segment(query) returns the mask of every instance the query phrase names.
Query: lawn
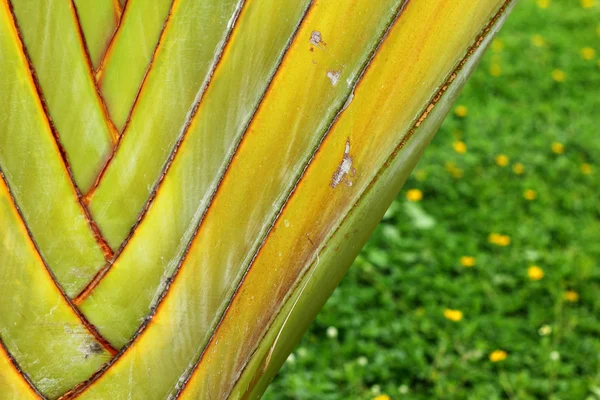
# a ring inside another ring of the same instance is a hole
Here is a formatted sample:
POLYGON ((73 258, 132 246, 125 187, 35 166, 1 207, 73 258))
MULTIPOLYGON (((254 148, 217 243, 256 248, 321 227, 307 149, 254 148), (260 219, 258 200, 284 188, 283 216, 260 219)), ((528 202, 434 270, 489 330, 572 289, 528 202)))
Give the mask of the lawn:
POLYGON ((265 395, 266 399, 579 399, 600 400, 600 5, 598 0, 521 0, 470 80, 453 111, 354 265, 265 395))

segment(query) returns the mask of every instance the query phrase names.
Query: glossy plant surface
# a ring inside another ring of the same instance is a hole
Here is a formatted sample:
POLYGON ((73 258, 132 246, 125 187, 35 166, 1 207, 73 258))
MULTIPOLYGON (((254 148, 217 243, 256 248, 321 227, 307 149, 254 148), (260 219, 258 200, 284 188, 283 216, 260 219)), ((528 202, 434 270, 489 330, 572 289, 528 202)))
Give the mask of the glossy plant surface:
POLYGON ((433 136, 475 64, 515 3, 509 0, 380 0, 294 0, 167 0, 95 1, 1 0, 0 5, 0 272, 4 288, 0 293, 0 393, 14 393, 13 398, 168 399, 256 398, 260 395, 357 254, 433 136))

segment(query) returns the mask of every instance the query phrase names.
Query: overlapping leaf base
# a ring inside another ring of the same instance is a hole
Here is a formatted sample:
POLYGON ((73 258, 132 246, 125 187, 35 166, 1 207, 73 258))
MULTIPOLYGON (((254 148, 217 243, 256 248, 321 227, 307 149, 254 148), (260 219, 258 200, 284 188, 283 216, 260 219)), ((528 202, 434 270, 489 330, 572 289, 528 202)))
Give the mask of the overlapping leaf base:
POLYGON ((0 392, 8 398, 157 399, 257 398, 344 273, 425 148, 474 65, 513 5, 512 0, 378 0, 221 0, 95 0, 0 0, 0 283, 0 392))

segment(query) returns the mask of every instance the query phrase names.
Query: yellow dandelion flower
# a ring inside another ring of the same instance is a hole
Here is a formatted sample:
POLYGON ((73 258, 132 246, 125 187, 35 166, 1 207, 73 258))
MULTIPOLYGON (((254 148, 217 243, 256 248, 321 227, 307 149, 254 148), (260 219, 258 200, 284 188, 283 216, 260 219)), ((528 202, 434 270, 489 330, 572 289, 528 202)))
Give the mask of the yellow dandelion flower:
POLYGON ((462 141, 455 141, 452 146, 456 152, 462 154, 466 153, 467 149, 467 148, 466 144, 462 141))
POLYGON ((498 77, 502 75, 502 69, 500 65, 496 63, 495 63, 490 66, 490 74, 495 77, 498 77))
POLYGON ((382 395, 379 395, 373 398, 373 400, 391 400, 390 396, 389 396, 385 394, 380 394, 382 395))
POLYGON ((563 154, 564 152, 564 146, 562 143, 558 142, 553 142, 551 145, 551 149, 553 153, 558 154, 563 154))
POLYGON ((508 165, 510 160, 509 157, 503 154, 500 154, 496 156, 495 160, 497 165, 501 167, 504 167, 508 165))
POLYGON ((446 309, 443 314, 445 318, 454 322, 457 322, 462 320, 463 318, 463 314, 461 310, 446 309))
POLYGON ((461 118, 463 118, 467 116, 468 114, 468 110, 466 106, 462 105, 458 105, 455 109, 455 115, 461 118))
POLYGON ((532 44, 536 47, 541 47, 545 46, 545 40, 541 35, 537 34, 535 35, 533 35, 531 39, 532 44))
POLYGON ((563 295, 563 297, 566 301, 574 303, 578 301, 579 299, 579 295, 577 292, 570 290, 568 291, 566 291, 563 295))
POLYGON ((510 245, 511 240, 509 236, 496 233, 491 233, 488 237, 489 244, 490 243, 498 246, 505 247, 509 245, 510 245))
POLYGON ((533 265, 528 268, 528 275, 529 279, 533 281, 537 281, 543 279, 544 277, 544 271, 539 267, 535 265, 533 265))
POLYGON ((585 47, 580 50, 580 54, 583 59, 589 61, 594 59, 596 53, 594 49, 590 47, 585 47))
POLYGON ((497 53, 501 52, 504 48, 504 43, 501 39, 497 38, 492 41, 491 46, 492 51, 497 53))
POLYGON ((416 180, 421 182, 425 181, 427 177, 427 173, 425 170, 421 169, 415 171, 415 176, 416 180))
POLYGON ((581 5, 582 7, 588 9, 586 8, 591 8, 595 5, 595 1, 593 0, 581 0, 581 5))
POLYGON ((493 362, 498 362, 502 361, 506 359, 508 355, 505 350, 494 350, 489 356, 490 361, 493 362))
POLYGON ((520 175, 524 173, 524 166, 522 163, 518 163, 518 162, 513 165, 512 169, 515 174, 520 175))
POLYGON ((417 202, 423 199, 423 194, 421 190, 417 189, 410 189, 409 191, 408 189, 406 196, 409 201, 413 202, 417 202))
POLYGON ((559 83, 565 82, 566 76, 565 72, 559 69, 554 69, 551 74, 553 80, 559 83))
POLYGON ((509 245, 510 245, 511 241, 510 237, 507 235, 500 235, 499 239, 497 244, 500 246, 505 247, 509 245))
POLYGON ((525 199, 531 201, 536 199, 537 197, 537 193, 536 191, 531 189, 528 189, 524 191, 523 195, 525 199))
POLYGON ((476 264, 476 260, 474 257, 470 256, 462 256, 460 259, 460 263, 463 267, 468 268, 474 267, 476 264))
POLYGON ((580 169, 583 174, 586 175, 590 175, 592 172, 592 167, 591 165, 587 163, 584 163, 580 165, 580 169))
POLYGON ((539 8, 546 9, 548 8, 550 4, 550 0, 537 0, 537 4, 539 8))

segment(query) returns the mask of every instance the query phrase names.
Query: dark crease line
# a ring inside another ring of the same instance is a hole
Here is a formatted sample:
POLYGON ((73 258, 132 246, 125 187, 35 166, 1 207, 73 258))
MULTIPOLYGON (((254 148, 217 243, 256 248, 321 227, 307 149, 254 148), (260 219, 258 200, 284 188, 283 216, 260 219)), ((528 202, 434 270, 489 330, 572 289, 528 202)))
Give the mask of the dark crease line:
MULTIPOLYGON (((471 47, 467 49, 467 53, 451 73, 441 87, 426 105, 419 114, 420 118, 414 122, 411 128, 386 160, 358 198, 350 208, 348 212, 339 223, 333 232, 325 241, 330 241, 337 234, 352 213, 369 193, 377 181, 393 161, 397 154, 406 144, 411 138, 417 129, 427 117, 431 111, 430 106, 437 104, 455 78, 455 77, 469 60, 474 51, 478 49, 481 43, 487 36, 490 30, 503 15, 513 0, 506 0, 496 13, 476 38, 475 42, 471 47)), ((285 301, 289 300, 310 269, 310 265, 315 263, 311 262, 309 267, 300 272, 295 282, 288 291, 287 300, 284 301, 278 311, 275 312, 269 324, 257 342, 260 343, 269 332, 274 322, 283 310, 285 301)), ((228 398, 241 378, 249 363, 256 353, 259 346, 256 347, 240 371, 226 398, 228 398)), ((319 252, 325 249, 327 243, 323 243, 319 252)))
POLYGON ((122 15, 124 9, 124 5, 122 6, 119 0, 112 0, 113 6, 114 11, 115 9, 115 15, 117 16, 118 20, 122 15))
POLYGON ((230 44, 230 39, 235 31, 239 17, 243 11, 245 0, 239 2, 237 13, 233 17, 234 19, 232 28, 226 36, 219 52, 213 62, 213 64, 199 92, 200 96, 195 103, 189 116, 181 129, 181 133, 169 155, 167 161, 144 206, 138 215, 137 219, 127 236, 116 252, 111 260, 101 269, 97 273, 87 286, 75 297, 75 304, 81 304, 93 291, 111 269, 112 265, 116 262, 125 249, 152 205, 161 186, 183 143, 188 136, 189 129, 195 118, 210 84, 213 76, 230 44))
POLYGON ((378 39, 376 44, 367 56, 365 61, 361 67, 361 70, 355 79, 353 87, 348 93, 329 125, 323 133, 320 140, 314 148, 305 164, 301 173, 297 176, 296 181, 272 221, 267 231, 258 245, 250 262, 222 313, 218 323, 213 329, 212 334, 207 343, 202 351, 198 360, 187 374, 186 378, 176 392, 174 398, 178 400, 184 392, 188 384, 201 362, 206 352, 215 338, 222 323, 226 317, 233 301, 237 296, 244 283, 247 276, 268 239, 276 223, 296 191, 301 180, 321 146, 344 111, 347 101, 353 94, 371 65, 372 62, 379 50, 386 40, 390 32, 402 14, 410 0, 401 0, 398 5, 396 13, 378 39))
POLYGON ((101 94, 96 80, 89 50, 81 24, 80 18, 74 0, 70 0, 70 7, 75 24, 77 35, 79 39, 79 43, 83 52, 89 75, 89 77, 94 87, 96 96, 103 114, 109 133, 109 139, 114 147, 118 137, 118 133, 108 113, 107 107, 101 94))
POLYGON ((17 372, 21 377, 27 384, 32 391, 41 399, 45 400, 46 398, 38 389, 33 383, 29 376, 24 372, 16 360, 9 351, 1 337, 0 338, 0 352, 3 351, 10 362, 17 372))
POLYGON ((208 204, 192 236, 189 240, 186 248, 179 262, 173 275, 166 280, 164 289, 160 296, 148 315, 130 340, 110 362, 87 381, 69 392, 59 400, 69 400, 81 394, 86 390, 108 370, 134 343, 144 332, 157 312, 160 305, 166 297, 188 254, 193 243, 194 239, 197 235, 209 207, 216 195, 218 188, 224 179, 225 171, 227 171, 238 149, 247 130, 258 111, 272 84, 275 78, 280 71, 280 67, 288 53, 289 48, 291 47, 297 34, 310 10, 314 0, 311 0, 296 27, 281 55, 278 63, 276 63, 274 71, 261 98, 252 115, 249 119, 247 123, 244 131, 229 159, 226 167, 212 194, 208 204))
MULTIPOLYGON (((147 67, 137 92, 125 123, 111 153, 101 169, 94 184, 87 192, 84 197, 84 202, 88 205, 97 188, 101 183, 106 172, 119 149, 126 133, 134 111, 139 100, 153 66, 154 66, 154 62, 162 43, 172 16, 173 11, 175 4, 180 0, 173 0, 170 7, 169 12, 166 18, 157 43, 154 49, 153 54, 147 67)), ((128 1, 124 7, 127 8, 128 1)))
POLYGON ((118 37, 121 31, 121 27, 125 18, 127 10, 128 10, 127 3, 122 7, 121 6, 119 0, 112 0, 113 4, 117 4, 119 8, 116 12, 117 12, 117 25, 106 47, 99 64, 94 73, 95 78, 98 86, 100 86, 103 73, 105 68, 105 64, 110 53, 115 44, 118 37))
MULTIPOLYGON (((61 397, 60 400, 68 400, 76 397, 84 392, 119 360, 123 355, 133 344, 142 333, 146 330, 157 311, 160 304, 166 296, 186 257, 203 221, 209 206, 204 212, 193 235, 190 239, 183 255, 173 275, 164 281, 165 287, 158 300, 135 333, 129 341, 116 355, 112 360, 94 374, 91 378, 72 389, 61 397)), ((246 4, 246 0, 239 0, 235 13, 232 27, 225 38, 222 45, 221 49, 210 73, 209 78, 206 82, 199 99, 183 129, 184 133, 169 158, 169 163, 156 186, 155 190, 151 198, 148 202, 149 204, 156 196, 158 187, 163 180, 179 148, 187 131, 193 120, 199 107, 199 103, 202 99, 211 80, 213 74, 230 42, 229 40, 238 26, 239 17, 243 11, 246 4)), ((277 63, 275 71, 269 82, 265 91, 258 104, 261 104, 275 76, 279 70, 279 66, 283 62, 284 56, 281 56, 279 63, 277 63)), ((85 300, 85 296, 89 294, 93 289, 85 289, 76 298, 79 304, 85 300)), ((110 270, 110 266, 117 260, 114 260, 105 266, 103 275, 98 277, 98 282, 110 270)), ((228 166, 232 161, 241 141, 240 139, 229 161, 228 166)), ((210 205, 216 194, 217 190, 215 190, 212 195, 208 205, 210 205)), ((305 13, 298 25, 296 30, 294 36, 304 19, 305 13)), ((116 258, 120 255, 126 244, 125 243, 118 252, 116 258)), ((253 114, 247 124, 246 128, 249 126, 255 114, 253 114)), ((289 43, 282 53, 286 54, 289 47, 289 43)), ((224 175, 223 173, 217 187, 222 182, 224 175)), ((149 207, 148 203, 143 212, 144 214, 149 207)), ((257 106, 255 112, 259 109, 257 106)), ((136 230, 133 228, 132 233, 136 230)))
POLYGON ((70 299, 43 257, 38 245, 25 221, 24 215, 19 207, 8 182, 1 167, 0 168, 0 178, 4 183, 6 187, 14 209, 19 217, 21 224, 27 233, 29 240, 43 265, 46 272, 62 297, 80 321, 89 332, 113 357, 117 352, 107 340, 101 336, 95 326, 91 324, 70 299))
POLYGON ((28 54, 12 5, 10 1, 6 0, 12 17, 14 26, 22 53, 21 54, 27 63, 36 92, 39 101, 46 121, 54 139, 54 142, 63 162, 63 165, 69 177, 74 192, 78 202, 85 216, 94 238, 104 255, 106 260, 110 260, 114 254, 104 239, 94 220, 90 216, 89 211, 84 203, 80 190, 75 181, 66 150, 63 146, 58 131, 54 125, 40 85, 32 62, 28 54))

